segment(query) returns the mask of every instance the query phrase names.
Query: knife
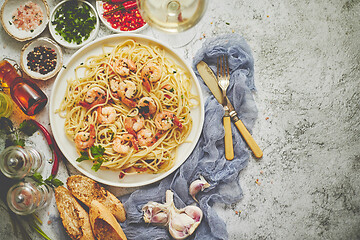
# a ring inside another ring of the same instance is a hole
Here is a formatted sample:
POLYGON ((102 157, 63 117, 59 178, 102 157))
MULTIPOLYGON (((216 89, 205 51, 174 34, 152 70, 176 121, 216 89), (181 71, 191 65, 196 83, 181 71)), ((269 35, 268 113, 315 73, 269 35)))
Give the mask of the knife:
MULTIPOLYGON (((243 123, 239 118, 237 113, 227 97, 227 105, 229 109, 231 118, 237 128, 243 137, 245 141, 253 153, 256 158, 260 158, 264 155, 262 151, 253 138, 243 123)), ((223 102, 222 93, 217 83, 216 77, 212 71, 205 62, 202 61, 197 64, 197 68, 199 73, 207 86, 220 104, 224 103, 223 102)))

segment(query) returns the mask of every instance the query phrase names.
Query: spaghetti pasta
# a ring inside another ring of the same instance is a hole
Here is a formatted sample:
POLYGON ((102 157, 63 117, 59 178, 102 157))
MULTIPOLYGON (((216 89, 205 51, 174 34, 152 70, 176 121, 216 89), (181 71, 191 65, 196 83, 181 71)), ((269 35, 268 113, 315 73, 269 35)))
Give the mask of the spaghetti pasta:
POLYGON ((165 51, 160 46, 140 44, 130 39, 115 46, 103 46, 103 54, 96 56, 91 56, 82 64, 75 68, 75 79, 68 80, 68 86, 60 107, 56 112, 65 119, 65 130, 68 137, 73 140, 78 150, 81 154, 80 160, 87 159, 92 160, 96 166, 100 166, 104 169, 118 170, 122 178, 125 174, 148 173, 157 173, 169 170, 173 166, 178 146, 185 141, 192 128, 192 120, 190 114, 190 109, 198 104, 199 98, 190 92, 191 86, 190 77, 186 71, 165 55, 165 51), (96 148, 102 149, 100 158, 96 148))

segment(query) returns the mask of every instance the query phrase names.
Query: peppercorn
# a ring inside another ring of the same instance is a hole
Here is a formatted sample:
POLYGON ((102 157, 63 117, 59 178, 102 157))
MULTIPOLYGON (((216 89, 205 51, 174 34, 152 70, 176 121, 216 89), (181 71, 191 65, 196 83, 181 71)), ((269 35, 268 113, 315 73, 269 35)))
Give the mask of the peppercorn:
POLYGON ((29 52, 27 56, 27 65, 30 70, 44 75, 54 70, 56 66, 57 58, 57 56, 55 50, 51 48, 44 46, 37 46, 39 47, 35 47, 33 51, 29 52))

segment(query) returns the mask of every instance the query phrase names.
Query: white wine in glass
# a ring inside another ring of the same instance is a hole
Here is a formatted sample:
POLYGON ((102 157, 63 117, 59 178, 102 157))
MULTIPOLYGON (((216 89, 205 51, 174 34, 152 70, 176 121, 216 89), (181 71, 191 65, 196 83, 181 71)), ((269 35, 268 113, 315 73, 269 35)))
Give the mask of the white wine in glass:
MULTIPOLYGON (((185 37, 191 37, 190 41, 194 36, 190 36, 190 34, 195 34, 195 32, 186 31, 187 30, 196 25, 200 20, 204 14, 207 6, 208 0, 137 0, 138 5, 140 13, 146 22, 151 26, 165 32, 170 33, 180 33, 185 31, 187 36, 185 37)), ((183 34, 177 34, 171 37, 169 35, 168 38, 181 38, 183 44, 185 39, 183 37, 185 33, 183 34)), ((170 41, 173 43, 175 41, 170 41)))

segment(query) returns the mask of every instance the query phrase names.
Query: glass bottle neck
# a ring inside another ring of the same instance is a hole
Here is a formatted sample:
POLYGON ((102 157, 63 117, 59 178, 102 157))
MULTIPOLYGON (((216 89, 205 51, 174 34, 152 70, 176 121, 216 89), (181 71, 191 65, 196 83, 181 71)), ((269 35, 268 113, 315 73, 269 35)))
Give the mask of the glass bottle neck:
POLYGON ((20 77, 20 76, 15 69, 9 62, 5 60, 1 60, 0 63, 0 80, 7 84, 10 87, 11 84, 15 79, 20 77))

